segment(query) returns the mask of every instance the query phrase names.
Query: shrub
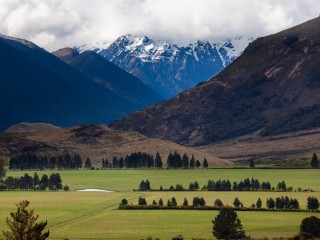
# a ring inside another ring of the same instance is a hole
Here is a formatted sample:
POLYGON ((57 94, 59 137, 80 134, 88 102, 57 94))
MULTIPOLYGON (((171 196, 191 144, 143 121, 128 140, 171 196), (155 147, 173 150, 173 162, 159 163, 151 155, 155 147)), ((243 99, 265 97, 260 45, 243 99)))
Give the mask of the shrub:
POLYGON ((172 240, 183 240, 184 239, 182 235, 180 234, 172 238, 172 240))
POLYGON ((124 200, 123 198, 120 204, 120 205, 124 206, 128 205, 128 203, 127 199, 124 198, 124 200))
POLYGON ((223 207, 224 206, 222 201, 220 199, 216 199, 214 202, 214 206, 221 207, 223 207))
POLYGON ((312 216, 310 217, 304 218, 301 223, 300 228, 300 233, 307 234, 309 234, 313 236, 311 237, 319 238, 320 236, 320 219, 314 216, 312 216))

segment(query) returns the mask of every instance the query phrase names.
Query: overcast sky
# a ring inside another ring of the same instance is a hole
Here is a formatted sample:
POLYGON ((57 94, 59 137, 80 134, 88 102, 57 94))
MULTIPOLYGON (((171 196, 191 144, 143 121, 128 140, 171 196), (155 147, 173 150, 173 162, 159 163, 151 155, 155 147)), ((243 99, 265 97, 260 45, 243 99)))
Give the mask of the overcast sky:
POLYGON ((169 41, 173 43, 183 44, 200 40, 211 40, 239 35, 252 35, 261 36, 277 32, 318 16, 320 12, 320 0, 315 0, 0 0, 0 33, 7 35, 28 39, 51 51, 67 46, 71 47, 79 44, 114 40, 118 37, 130 33, 136 35, 145 35, 155 39, 169 41))

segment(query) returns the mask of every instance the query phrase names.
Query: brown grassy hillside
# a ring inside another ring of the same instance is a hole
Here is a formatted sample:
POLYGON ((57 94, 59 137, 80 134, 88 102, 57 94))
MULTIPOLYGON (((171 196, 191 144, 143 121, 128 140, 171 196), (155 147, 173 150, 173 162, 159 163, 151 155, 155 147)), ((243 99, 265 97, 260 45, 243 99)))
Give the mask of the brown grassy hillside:
POLYGON ((78 153, 84 157, 90 157, 95 164, 100 165, 102 159, 107 159, 111 160, 113 156, 121 157, 137 151, 146 152, 155 156, 158 150, 165 164, 167 156, 170 152, 178 151, 180 154, 186 153, 191 156, 192 154, 201 161, 206 157, 209 163, 217 165, 225 164, 229 164, 229 161, 222 160, 212 155, 193 148, 186 147, 167 141, 152 138, 148 138, 138 133, 113 130, 103 125, 87 125, 78 127, 56 129, 52 130, 29 133, 0 133, 0 156, 4 157, 7 159, 17 153, 30 152, 45 155, 55 155, 68 152, 71 153, 78 153))
POLYGON ((210 145, 199 147, 198 149, 221 158, 233 161, 252 158, 271 158, 279 160, 284 159, 290 159, 300 157, 311 157, 314 152, 320 152, 320 128, 308 130, 293 132, 286 134, 281 134, 274 136, 261 137, 258 132, 227 140, 214 143, 210 145))

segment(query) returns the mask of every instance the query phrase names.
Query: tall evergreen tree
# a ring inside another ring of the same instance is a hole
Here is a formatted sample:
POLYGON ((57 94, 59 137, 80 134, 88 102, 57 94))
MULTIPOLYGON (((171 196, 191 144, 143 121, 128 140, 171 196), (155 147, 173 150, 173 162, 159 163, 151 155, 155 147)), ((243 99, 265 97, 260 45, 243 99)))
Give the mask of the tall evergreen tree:
POLYGON ((275 208, 275 202, 273 198, 269 198, 271 199, 267 199, 266 204, 266 205, 268 209, 272 209, 275 208))
POLYGON ((196 166, 198 169, 201 165, 200 161, 198 160, 196 160, 196 166))
POLYGON ((59 173, 52 173, 49 178, 49 182, 48 184, 49 190, 54 191, 58 191, 58 190, 63 188, 62 183, 62 181, 59 173))
POLYGON ((89 157, 86 159, 85 166, 86 169, 91 169, 92 167, 91 161, 89 157))
POLYGON ((233 202, 234 207, 237 208, 241 207, 242 205, 242 204, 238 197, 236 197, 233 202))
POLYGON ((318 168, 319 166, 319 161, 316 153, 313 153, 312 159, 310 163, 311 167, 314 168, 318 168))
POLYGON ((159 169, 162 168, 163 165, 161 157, 158 151, 157 151, 155 159, 155 167, 159 169))
POLYGON ((195 166, 196 161, 195 160, 194 156, 193 154, 190 160, 190 168, 194 168, 195 166))
POLYGON ((188 206, 188 200, 185 198, 184 197, 183 206, 188 206))
POLYGON ((262 202, 260 197, 259 197, 256 203, 256 206, 259 210, 262 206, 262 202))
POLYGON ((189 158, 187 154, 185 152, 182 158, 182 167, 185 169, 189 168, 189 158))
POLYGON ((171 153, 170 152, 167 158, 167 168, 168 168, 172 169, 173 167, 173 154, 171 153))
POLYGON ((252 159, 250 159, 249 162, 249 166, 250 168, 254 168, 255 166, 254 160, 252 159))
POLYGON ((38 175, 36 171, 34 174, 33 181, 33 187, 36 188, 34 189, 39 188, 40 180, 38 175))
POLYGON ((307 206, 308 210, 314 211, 318 210, 320 205, 319 200, 315 197, 311 197, 309 196, 307 200, 307 206))
POLYGON ((218 239, 245 239, 246 237, 245 232, 241 223, 241 221, 238 217, 236 212, 232 209, 227 208, 223 208, 212 222, 213 224, 213 235, 218 239))
POLYGON ((172 197, 171 202, 171 206, 175 206, 173 207, 177 206, 177 202, 175 198, 176 197, 172 197))
POLYGON ((25 201, 18 202, 16 212, 11 212, 9 216, 13 219, 6 218, 6 222, 9 227, 10 231, 3 231, 3 234, 6 240, 46 240, 49 236, 49 231, 43 232, 48 222, 37 222, 39 215, 35 215, 33 210, 28 210, 29 201, 25 201))
POLYGON ((0 159, 0 179, 4 177, 5 177, 6 174, 5 163, 3 159, 0 159))
POLYGON ((49 179, 47 175, 45 174, 43 174, 40 181, 40 189, 44 191, 49 185, 49 179))
POLYGON ((206 158, 204 158, 203 163, 203 168, 208 168, 208 162, 206 158))

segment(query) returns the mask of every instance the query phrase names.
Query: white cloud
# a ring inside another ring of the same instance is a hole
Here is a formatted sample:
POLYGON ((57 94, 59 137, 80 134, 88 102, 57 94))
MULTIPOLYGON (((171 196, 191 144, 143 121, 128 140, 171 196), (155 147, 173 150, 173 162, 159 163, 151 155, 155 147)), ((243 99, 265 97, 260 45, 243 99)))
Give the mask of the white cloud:
POLYGON ((87 42, 106 41, 111 41, 122 35, 130 33, 138 35, 146 35, 156 39, 165 40, 177 43, 189 43, 199 39, 208 40, 239 35, 255 35, 259 36, 274 33, 317 16, 320 12, 319 0, 210 0, 94 0, 90 1, 86 0, 0 0, 0 32, 4 34, 28 39, 49 50, 54 50, 61 47, 72 46, 87 42))

